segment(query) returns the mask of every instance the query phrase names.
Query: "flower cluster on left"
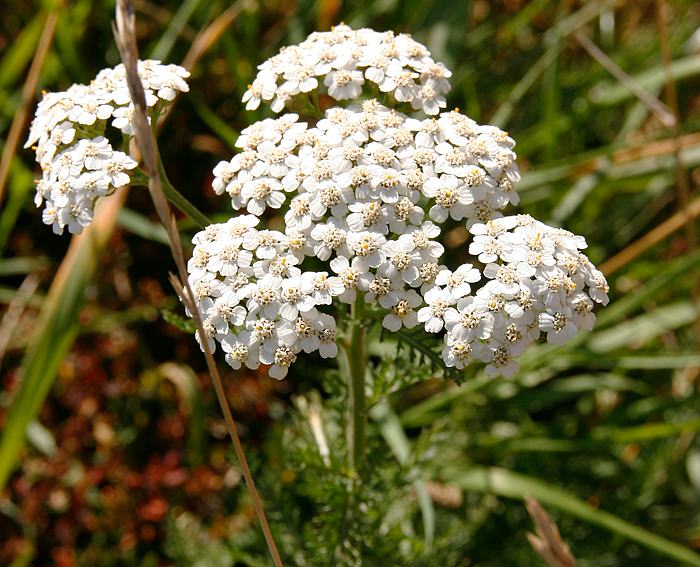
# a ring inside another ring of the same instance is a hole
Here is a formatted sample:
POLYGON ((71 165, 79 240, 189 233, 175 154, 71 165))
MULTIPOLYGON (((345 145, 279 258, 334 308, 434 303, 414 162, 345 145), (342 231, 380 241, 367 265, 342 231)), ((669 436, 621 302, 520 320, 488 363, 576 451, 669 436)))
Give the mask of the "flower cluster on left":
MULTIPOLYGON (((129 184, 131 178, 128 172, 137 167, 138 163, 125 153, 114 149, 107 128, 108 123, 122 134, 122 148, 128 148, 128 140, 132 133, 131 120, 133 110, 124 68, 121 64, 113 68, 103 69, 89 85, 75 84, 64 92, 46 93, 38 106, 25 147, 33 147, 42 170, 42 178, 38 181, 35 202, 38 208, 45 203, 42 219, 45 224, 51 225, 55 234, 62 234, 66 228, 73 234, 79 233, 92 222, 96 199, 113 193, 115 189, 129 184)), ((189 88, 185 80, 189 75, 188 70, 173 64, 165 65, 156 60, 139 61, 138 70, 145 90, 150 119, 155 119, 175 97, 177 92, 187 92, 189 88)))

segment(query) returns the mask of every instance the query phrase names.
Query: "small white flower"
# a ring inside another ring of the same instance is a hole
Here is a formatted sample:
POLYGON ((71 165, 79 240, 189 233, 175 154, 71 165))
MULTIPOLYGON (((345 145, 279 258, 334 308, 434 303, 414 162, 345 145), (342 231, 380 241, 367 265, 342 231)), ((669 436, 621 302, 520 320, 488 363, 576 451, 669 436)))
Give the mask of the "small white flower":
POLYGON ((457 305, 457 309, 448 309, 445 315, 445 324, 448 331, 457 339, 463 339, 471 342, 477 339, 484 340, 490 338, 493 331, 495 321, 494 316, 490 313, 488 305, 477 297, 470 296, 460 300, 457 305))
POLYGON ((382 323, 383 327, 391 331, 398 331, 401 327, 412 328, 418 324, 418 317, 415 309, 419 307, 423 302, 419 294, 413 290, 400 291, 395 294, 397 299, 396 303, 391 307, 390 312, 383 319, 382 323))
POLYGON ((553 314, 547 313, 543 313, 539 315, 539 328, 543 331, 547 333, 547 342, 552 344, 561 345, 576 334, 577 328, 571 320, 570 314, 562 312, 557 312, 553 314))
POLYGON ((421 308, 418 312, 418 321, 424 323, 426 332, 437 333, 443 329, 445 315, 449 307, 455 303, 455 300, 449 292, 437 286, 431 289, 425 294, 424 299, 428 306, 421 308))
POLYGON ((225 358, 227 362, 233 369, 238 370, 243 365, 251 369, 257 369, 259 365, 258 348, 252 341, 252 334, 248 331, 243 331, 237 335, 235 334, 229 334, 222 338, 221 343, 222 349, 226 354, 225 358))
POLYGON ((248 212, 259 217, 268 206, 274 209, 279 209, 285 200, 281 183, 277 180, 272 178, 262 178, 244 182, 241 194, 243 198, 247 200, 247 208, 248 212))
POLYGON ((357 98, 362 91, 362 86, 364 79, 361 72, 357 70, 338 69, 330 72, 324 79, 324 83, 328 88, 328 94, 333 98, 340 100, 357 98))
POLYGON ((455 299, 460 299, 470 293, 471 289, 470 283, 477 283, 481 278, 481 272, 473 267, 471 264, 463 264, 453 272, 446 268, 441 269, 435 279, 436 285, 444 287, 448 290, 455 299))
POLYGON ((485 368, 486 374, 493 377, 500 375, 504 376, 506 378, 511 378, 516 374, 519 369, 518 364, 513 359, 508 347, 502 346, 498 346, 491 349, 491 359, 485 368))
POLYGON ((322 358, 335 358, 338 353, 338 348, 336 343, 337 333, 335 320, 332 316, 321 313, 318 316, 316 333, 320 342, 319 349, 319 353, 322 358))
POLYGON ((117 188, 126 185, 130 182, 130 176, 124 171, 133 169, 138 166, 137 162, 132 159, 123 152, 115 151, 110 159, 104 162, 104 175, 111 185, 117 188))
POLYGON ((348 258, 344 256, 338 256, 330 262, 331 269, 337 274, 345 289, 338 297, 341 302, 352 304, 356 298, 356 289, 367 290, 372 279, 368 263, 360 257, 354 257, 351 263, 348 258))
POLYGON ((456 338, 450 333, 446 333, 444 340, 446 345, 442 352, 443 359, 447 367, 454 367, 460 370, 469 365, 472 360, 472 347, 470 342, 462 339, 456 338))
POLYGON ((384 261, 385 257, 382 247, 386 243, 386 239, 382 234, 378 234, 370 231, 363 231, 361 232, 349 232, 347 238, 347 243, 350 250, 357 256, 364 259, 370 267, 376 268, 384 261))

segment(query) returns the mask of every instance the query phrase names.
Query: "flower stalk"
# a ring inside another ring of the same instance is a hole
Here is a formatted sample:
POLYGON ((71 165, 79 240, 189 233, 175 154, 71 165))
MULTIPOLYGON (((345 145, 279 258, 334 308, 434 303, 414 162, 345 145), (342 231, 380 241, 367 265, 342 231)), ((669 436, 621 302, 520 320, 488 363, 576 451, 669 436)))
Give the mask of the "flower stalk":
POLYGON ((344 350, 347 362, 346 366, 348 383, 348 425, 347 429, 348 443, 348 457, 350 470, 356 473, 361 469, 366 443, 366 430, 367 414, 365 392, 367 358, 366 349, 366 325, 361 316, 363 304, 362 299, 358 299, 351 307, 350 330, 344 350))

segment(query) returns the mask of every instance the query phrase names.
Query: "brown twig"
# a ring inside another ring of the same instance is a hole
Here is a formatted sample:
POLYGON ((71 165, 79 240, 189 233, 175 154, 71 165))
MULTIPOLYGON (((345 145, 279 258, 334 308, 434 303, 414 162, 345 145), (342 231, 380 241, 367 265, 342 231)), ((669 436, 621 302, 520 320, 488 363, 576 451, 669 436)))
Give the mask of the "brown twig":
POLYGON ((700 196, 690 203, 686 209, 678 212, 634 242, 617 254, 600 265, 600 269, 606 276, 610 275, 626 265, 652 246, 687 224, 700 215, 700 196))
POLYGON ((36 290, 40 282, 37 273, 30 273, 23 281, 17 291, 17 294, 9 305, 0 322, 0 366, 5 353, 9 345, 15 330, 28 301, 36 290))
POLYGON ((149 178, 148 188, 158 215, 168 234, 171 251, 178 271, 178 276, 171 274, 170 279, 175 289, 194 318, 209 372, 235 452, 241 466, 257 517, 260 522, 267 545, 276 567, 283 567, 282 562, 273 537, 242 446, 213 355, 209 350, 202 320, 190 286, 178 230, 164 193, 158 167, 159 159, 157 144, 147 119, 145 95, 137 70, 138 52, 135 29, 135 18, 132 0, 118 0, 116 11, 116 27, 114 31, 116 41, 126 73, 129 90, 134 107, 133 124, 135 139, 141 154, 143 167, 149 178))
POLYGON ((189 70, 194 67, 201 57, 208 49, 211 44, 215 43, 227 28, 233 24, 243 10, 255 5, 254 0, 239 0, 222 13, 210 24, 203 30, 198 33, 192 45, 183 59, 182 66, 189 70))
POLYGON ((532 533, 527 534, 528 540, 537 554, 541 556, 546 563, 551 567, 575 567, 576 563, 575 559, 568 545, 562 538, 556 525, 539 502, 530 496, 526 496, 524 500, 526 508, 536 527, 536 535, 532 533))
MULTIPOLYGON (((670 128, 673 142, 673 150, 676 168, 676 193, 679 212, 686 212, 692 197, 692 193, 686 165, 681 152, 680 135, 680 124, 681 118, 679 109, 677 91, 671 68, 672 61, 666 13, 667 4, 665 0, 656 0, 656 19, 666 81, 665 86, 665 95, 666 101, 677 122, 670 128)), ((692 253, 697 247, 698 243, 696 227, 693 222, 685 222, 685 232, 688 243, 688 251, 692 253)), ((700 283, 694 280, 692 291, 693 301, 700 304, 700 283)), ((700 321, 696 326, 700 330, 700 321)))
POLYGON ((676 118, 669 108, 646 90, 630 76, 626 73, 592 41, 585 35, 579 31, 573 34, 578 43, 603 67, 618 81, 628 89, 657 116, 662 123, 668 127, 673 127, 676 123, 676 118))
POLYGON ((24 85, 22 91, 22 98, 20 106, 13 119, 0 160, 0 204, 2 204, 9 176, 11 163, 16 151, 27 120, 28 113, 34 99, 34 95, 44 63, 53 39, 58 18, 64 1, 60 0, 53 9, 49 12, 24 85))
MULTIPOLYGON (((188 70, 193 68, 210 47, 237 18, 243 10, 255 4, 254 0, 239 0, 217 17, 214 21, 201 31, 197 35, 193 43, 182 61, 181 66, 188 70)), ((170 115, 177 101, 177 92, 176 97, 158 119, 157 127, 161 129, 170 115)))

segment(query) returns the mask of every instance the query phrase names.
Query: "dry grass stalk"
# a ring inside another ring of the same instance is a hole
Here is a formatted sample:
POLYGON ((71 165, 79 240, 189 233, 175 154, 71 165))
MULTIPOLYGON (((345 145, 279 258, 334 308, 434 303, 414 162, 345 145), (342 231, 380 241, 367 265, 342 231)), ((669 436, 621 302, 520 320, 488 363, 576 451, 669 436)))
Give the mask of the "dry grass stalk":
MULTIPOLYGON (((674 153, 676 169, 676 189, 679 212, 686 212, 692 198, 692 191, 687 168, 681 152, 680 131, 681 115, 680 115, 676 85, 671 69, 672 58, 669 37, 667 15, 669 7, 665 0, 656 0, 656 20, 663 59, 663 65, 666 79, 665 86, 665 99, 676 120, 675 124, 671 129, 674 145, 674 153)), ((695 225, 688 220, 685 224, 685 232, 688 243, 688 251, 693 252, 698 246, 698 237, 695 225)), ((693 302, 700 305, 700 283, 695 281, 691 290, 693 302)), ((696 330, 700 330, 700 320, 695 324, 696 330)))
POLYGON ((23 281, 17 291, 17 294, 9 305, 5 313, 0 321, 0 367, 4 356, 26 306, 28 302, 36 290, 40 282, 39 276, 35 273, 30 273, 23 281))
POLYGON ((591 40, 587 36, 580 32, 575 32, 574 37, 579 44, 603 67, 618 81, 634 94, 639 100, 649 108, 665 126, 670 127, 677 125, 676 118, 669 108, 657 98, 648 92, 631 77, 626 73, 591 40))
MULTIPOLYGON (((146 104, 143 86, 137 72, 138 52, 135 29, 135 18, 133 4, 130 0, 117 0, 115 38, 126 71, 127 81, 134 108, 133 119, 134 137, 141 155, 141 163, 149 178, 148 189, 160 220, 167 231, 172 255, 179 275, 171 274, 170 279, 175 289, 193 316, 199 336, 206 337, 199 311, 193 300, 194 295, 190 287, 182 248, 176 224, 163 190, 159 169, 159 158, 156 140, 147 119, 146 104)), ((282 567, 282 562, 273 537, 238 434, 236 424, 227 401, 220 376, 212 353, 208 351, 206 339, 202 343, 207 365, 235 452, 241 466, 257 517, 260 522, 267 545, 276 567, 282 567)))
POLYGON ((3 200, 9 176, 11 163, 16 151, 28 117, 29 111, 34 99, 34 95, 44 62, 52 43, 59 15, 64 1, 59 1, 48 15, 27 76, 22 91, 22 98, 20 106, 14 116, 0 160, 0 205, 3 200))
MULTIPOLYGON (((181 65, 185 69, 190 70, 198 63, 201 58, 209 49, 221 36, 227 28, 233 24, 243 10, 255 6, 254 0, 239 0, 222 13, 210 24, 199 32, 195 38, 193 43, 183 59, 181 65)), ((176 92, 176 97, 158 119, 157 128, 162 128, 173 110, 176 104, 179 92, 176 92)))
POLYGON ((676 213, 617 254, 600 265, 599 269, 607 276, 615 272, 628 264, 652 246, 656 244, 691 221, 700 216, 700 196, 691 202, 686 209, 676 213))
POLYGON ((525 503, 526 508, 535 525, 536 530, 536 534, 528 533, 527 536, 528 540, 537 554, 541 556, 546 563, 551 567, 575 567, 576 563, 575 559, 568 545, 562 538, 556 525, 539 502, 530 496, 525 496, 525 503))

